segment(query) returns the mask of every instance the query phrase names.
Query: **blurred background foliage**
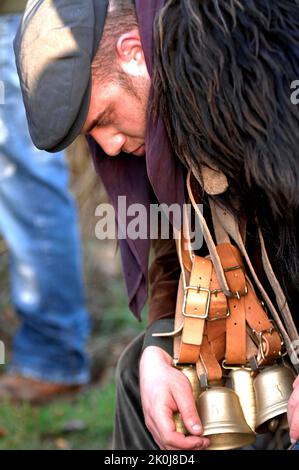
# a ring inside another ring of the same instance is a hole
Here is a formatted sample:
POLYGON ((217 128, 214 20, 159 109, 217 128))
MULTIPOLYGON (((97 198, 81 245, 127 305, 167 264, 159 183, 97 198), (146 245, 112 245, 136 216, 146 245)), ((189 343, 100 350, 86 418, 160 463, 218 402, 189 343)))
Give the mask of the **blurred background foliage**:
MULTIPOLYGON (((95 213, 97 205, 107 201, 107 197, 99 179, 95 172, 85 139, 79 138, 70 148, 67 155, 70 169, 70 187, 78 203, 81 230, 87 305, 92 319, 92 332, 88 346, 91 364, 91 383, 75 397, 61 399, 43 406, 32 407, 27 404, 16 406, 10 403, 0 403, 0 449, 110 449, 113 425, 115 392, 114 373, 117 360, 123 349, 144 327, 145 319, 141 324, 134 318, 127 306, 127 300, 116 240, 98 240, 95 236, 95 227, 97 220, 95 213)), ((6 345, 6 363, 9 363, 12 338, 18 325, 18 320, 9 301, 9 283, 8 268, 9 256, 4 242, 0 240, 0 338, 6 345)), ((0 365, 0 374, 4 369, 0 365)))

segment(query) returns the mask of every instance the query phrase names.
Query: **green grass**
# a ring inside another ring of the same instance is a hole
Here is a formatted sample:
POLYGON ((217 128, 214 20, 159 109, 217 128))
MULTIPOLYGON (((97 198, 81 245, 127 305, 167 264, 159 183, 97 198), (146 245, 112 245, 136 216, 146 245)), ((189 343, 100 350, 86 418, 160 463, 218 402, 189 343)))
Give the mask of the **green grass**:
POLYGON ((60 400, 42 407, 32 407, 27 404, 15 406, 9 403, 0 403, 0 428, 4 428, 6 435, 0 438, 0 450, 7 449, 23 450, 36 449, 110 449, 114 414, 114 396, 115 388, 113 379, 110 379, 102 388, 94 387, 80 394, 76 399, 68 400, 60 400), (86 425, 84 430, 65 433, 64 424, 74 420, 79 420, 86 425))
MULTIPOLYGON (((88 308, 91 314, 93 328, 90 340, 90 348, 91 362, 95 365, 99 380, 75 398, 60 399, 52 403, 39 407, 32 407, 25 403, 16 407, 8 402, 0 402, 0 450, 61 449, 110 449, 113 429, 115 398, 115 384, 112 378, 116 362, 127 342, 145 328, 145 321, 139 323, 128 309, 124 282, 120 274, 106 278, 97 271, 92 271, 89 265, 87 289, 89 296, 88 308), (84 430, 67 433, 64 428, 66 424, 77 419, 85 425, 84 430)), ((4 268, 0 270, 0 315, 9 304, 7 273, 7 259, 4 268)), ((11 326, 11 314, 4 318, 2 314, 2 330, 6 332, 7 341, 13 337, 14 332, 11 326)), ((8 346, 6 353, 6 360, 8 366, 11 352, 8 346)), ((101 260, 96 258, 94 264, 96 268, 101 260)), ((146 309, 143 313, 143 320, 147 317, 146 309)), ((1 338, 1 323, 0 325, 0 340, 1 338)))
MULTIPOLYGON (((90 449, 110 449, 113 429, 115 400, 115 385, 113 377, 115 364, 112 360, 104 366, 104 383, 100 382, 94 384, 79 394, 76 398, 60 399, 52 403, 37 407, 33 407, 26 403, 16 406, 8 402, 0 402, 0 450, 25 450, 90 449), (86 425, 84 430, 66 433, 64 429, 65 425, 77 419, 86 425), (5 436, 1 436, 1 428, 5 429, 5 436)), ((94 344, 104 345, 104 349, 110 348, 111 340, 118 344, 125 335, 126 339, 135 337, 144 327, 144 322, 139 323, 128 310, 120 296, 115 298, 115 305, 111 306, 101 321, 101 333, 93 337, 94 344)), ((107 352, 104 356, 107 360, 107 352)))

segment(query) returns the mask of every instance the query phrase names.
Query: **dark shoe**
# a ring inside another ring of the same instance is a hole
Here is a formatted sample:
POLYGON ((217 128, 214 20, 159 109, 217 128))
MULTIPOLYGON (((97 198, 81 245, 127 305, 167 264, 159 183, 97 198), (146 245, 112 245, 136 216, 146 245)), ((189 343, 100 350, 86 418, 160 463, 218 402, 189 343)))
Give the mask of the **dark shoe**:
POLYGON ((9 375, 5 374, 0 377, 0 400, 8 399, 15 403, 26 402, 33 404, 41 404, 62 396, 76 393, 81 389, 81 385, 70 385, 51 383, 29 378, 19 375, 9 375))

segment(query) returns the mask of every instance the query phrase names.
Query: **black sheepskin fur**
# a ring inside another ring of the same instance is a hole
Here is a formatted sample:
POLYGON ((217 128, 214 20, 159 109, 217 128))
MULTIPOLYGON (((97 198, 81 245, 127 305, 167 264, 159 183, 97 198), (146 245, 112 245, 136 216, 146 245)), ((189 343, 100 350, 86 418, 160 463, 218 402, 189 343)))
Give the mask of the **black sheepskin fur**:
POLYGON ((160 114, 163 118, 176 154, 187 167, 199 172, 202 163, 215 165, 225 173, 229 181, 229 191, 219 199, 232 208, 234 199, 239 198, 242 211, 252 219, 257 217, 261 226, 278 275, 289 293, 299 292, 299 245, 298 241, 299 187, 299 106, 291 102, 291 83, 299 78, 299 2, 295 0, 169 0, 158 16, 155 23, 155 43, 154 104, 153 109, 154 115, 160 114))

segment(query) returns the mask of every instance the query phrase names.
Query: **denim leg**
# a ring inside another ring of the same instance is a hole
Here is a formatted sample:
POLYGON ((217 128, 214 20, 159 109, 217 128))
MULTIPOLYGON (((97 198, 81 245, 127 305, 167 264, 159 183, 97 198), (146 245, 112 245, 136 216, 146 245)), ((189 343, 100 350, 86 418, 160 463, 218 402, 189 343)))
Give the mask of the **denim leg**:
POLYGON ((68 190, 68 172, 63 153, 54 154, 38 151, 33 145, 29 136, 26 118, 14 62, 12 43, 20 17, 16 15, 1 15, 0 20, 0 80, 4 89, 4 103, 0 104, 0 229, 10 250, 11 288, 12 301, 21 320, 21 326, 15 338, 11 370, 16 371, 28 376, 59 383, 73 384, 84 383, 89 380, 88 363, 85 349, 89 331, 89 319, 86 311, 81 266, 79 232, 74 201, 68 190))

